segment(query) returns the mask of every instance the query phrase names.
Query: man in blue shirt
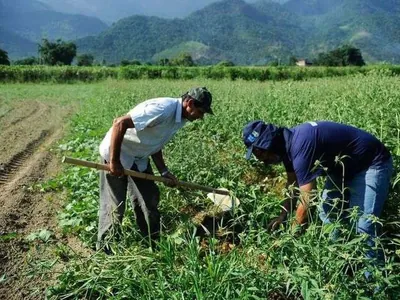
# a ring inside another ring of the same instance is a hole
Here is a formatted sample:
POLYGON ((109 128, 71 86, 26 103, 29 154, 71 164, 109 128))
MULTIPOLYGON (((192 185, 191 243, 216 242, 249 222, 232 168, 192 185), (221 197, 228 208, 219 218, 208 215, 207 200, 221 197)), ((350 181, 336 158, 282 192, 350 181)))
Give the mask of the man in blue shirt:
MULTIPOLYGON (((379 217, 388 194, 393 165, 391 155, 385 146, 374 136, 360 129, 347 125, 326 121, 305 123, 292 128, 279 127, 259 121, 254 121, 247 124, 243 131, 243 140, 248 150, 245 158, 249 159, 253 153, 258 160, 262 161, 266 164, 273 164, 283 162, 287 173, 288 185, 297 185, 300 190, 300 199, 295 216, 295 222, 300 225, 306 223, 311 191, 315 189, 317 176, 326 176, 327 178, 322 196, 323 202, 320 213, 321 220, 325 223, 333 222, 335 216, 344 217, 343 211, 334 205, 334 199, 345 199, 350 209, 357 206, 360 208, 357 224, 357 232, 367 234, 371 237, 367 240, 368 246, 373 246, 373 238, 376 237, 377 228, 371 217, 379 217)), ((294 197, 284 202, 281 215, 270 223, 270 227, 273 231, 286 219, 287 213, 293 211, 297 205, 294 197)), ((375 255, 372 250, 367 253, 367 257, 374 257, 375 255)))

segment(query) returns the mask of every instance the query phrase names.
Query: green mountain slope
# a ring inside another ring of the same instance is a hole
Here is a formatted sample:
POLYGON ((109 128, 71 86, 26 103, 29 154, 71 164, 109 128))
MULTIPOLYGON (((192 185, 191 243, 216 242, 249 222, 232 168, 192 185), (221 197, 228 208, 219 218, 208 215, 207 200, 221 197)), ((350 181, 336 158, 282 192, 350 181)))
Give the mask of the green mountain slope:
POLYGON ((56 12, 43 10, 44 11, 27 12, 23 13, 7 14, 0 22, 2 26, 18 34, 23 37, 33 41, 39 41, 43 38, 56 39, 61 38, 65 40, 71 40, 90 35, 96 35, 108 27, 104 23, 97 19, 80 15, 69 15, 56 12))
MULTIPOLYGON (((291 55, 303 58, 315 58, 319 53, 328 51, 347 43, 360 48, 367 62, 386 61, 400 64, 400 0, 293 0, 285 1, 263 0, 256 1, 228 0, 217 1, 181 19, 165 19, 157 17, 133 16, 121 20, 106 29, 104 24, 95 19, 83 19, 77 15, 66 15, 51 11, 49 7, 33 0, 18 0, 14 2, 0 0, 0 25, 5 30, 34 41, 43 36, 52 38, 77 39, 78 51, 93 54, 98 61, 104 59, 110 63, 118 63, 122 60, 156 61, 161 58, 171 58, 183 52, 189 52, 198 63, 214 63, 224 60, 230 60, 237 64, 263 64, 273 60, 287 61, 291 55), (2 14, 3 7, 8 7, 10 14, 2 14), (96 31, 101 33, 95 36, 77 38, 83 35, 94 35, 96 31), (22 22, 17 17, 24 17, 22 22)), ((0 43, 5 41, 0 33, 0 43)))
MULTIPOLYGON (((123 18, 135 15, 155 16, 165 18, 183 18, 187 16, 191 13, 219 0, 148 0, 38 0, 47 4, 57 11, 67 13, 78 14, 82 14, 90 16, 94 16, 110 23, 115 22, 123 18)), ((287 0, 270 0, 272 1, 282 3, 289 1, 287 0)), ((246 2, 251 3, 257 2, 259 0, 246 0, 246 2)))
POLYGON ((20 57, 20 53, 26 53, 32 51, 27 46, 26 39, 37 44, 42 38, 55 39, 74 40, 81 37, 97 34, 106 29, 107 25, 98 19, 81 15, 73 15, 65 14, 53 11, 46 5, 40 2, 33 0, 16 0, 14 1, 0 0, 0 25, 3 29, 0 34, 0 42, 10 54, 12 56, 20 57), (12 46, 6 46, 10 44, 9 37, 10 33, 14 36, 12 46), (20 39, 16 38, 18 35, 20 39))
POLYGON ((50 6, 47 5, 41 2, 33 0, 32 1, 28 0, 0 0, 0 15, 4 16, 8 13, 22 13, 47 10, 51 10, 50 6))
MULTIPOLYGON (((136 59, 148 61, 154 58, 160 58, 162 53, 172 53, 176 50, 169 50, 190 41, 199 43, 207 46, 208 50, 197 58, 204 62, 213 63, 223 59, 231 60, 240 64, 262 63, 280 56, 288 56, 296 45, 302 45, 303 30, 284 18, 276 19, 272 14, 268 14, 241 0, 227 0, 215 3, 182 19, 167 20, 154 17, 133 16, 120 21, 97 37, 84 38, 77 41, 78 48, 85 52, 90 52, 94 54, 100 59, 104 59, 110 62, 118 62, 123 59, 136 59)), ((191 48, 185 49, 180 46, 183 52, 192 52, 191 48)))
POLYGON ((341 4, 347 0, 290 0, 284 4, 284 7, 296 14, 301 15, 309 16, 314 15, 319 15, 327 13, 332 10, 341 5, 341 4))
POLYGON ((7 30, 0 26, 0 49, 7 50, 8 54, 11 59, 15 59, 23 57, 33 56, 37 54, 37 44, 21 37, 14 33, 7 30))
POLYGON ((193 60, 206 60, 210 57, 217 57, 220 53, 213 53, 213 49, 206 45, 202 43, 191 41, 187 41, 189 42, 184 42, 172 47, 165 50, 157 53, 152 57, 152 61, 158 61, 161 59, 166 58, 170 59, 176 57, 181 53, 190 53, 193 60))
POLYGON ((152 56, 157 53, 181 43, 185 41, 184 29, 185 25, 181 20, 170 20, 153 17, 136 16, 123 19, 96 37, 90 37, 77 40, 78 49, 82 52, 89 52, 93 54, 99 59, 105 59, 109 62, 118 62, 123 59, 138 59, 143 61, 150 60, 152 56))
MULTIPOLYGON (((274 15, 261 10, 240 0, 231 0, 214 3, 197 12, 190 15, 186 20, 189 25, 188 30, 192 39, 222 50, 226 59, 231 60, 242 64, 263 63, 276 57, 288 55, 295 45, 302 45, 302 40, 300 37, 303 33, 301 29, 293 24, 290 20, 278 19, 274 15)), ((275 7, 276 4, 270 3, 271 7, 275 7)))
POLYGON ((308 44, 302 52, 307 53, 311 56, 315 55, 319 52, 329 50, 345 43, 349 43, 361 49, 365 57, 369 61, 379 61, 400 62, 400 0, 390 0, 386 1, 376 0, 292 0, 283 5, 289 10, 300 15, 301 21, 301 26, 308 29, 308 44))
POLYGON ((166 18, 174 18, 187 16, 191 12, 195 11, 217 0, 161 0, 78 0, 40 0, 58 11, 66 13, 78 13, 97 17, 110 23, 114 22, 123 18, 135 15, 156 16, 166 18))

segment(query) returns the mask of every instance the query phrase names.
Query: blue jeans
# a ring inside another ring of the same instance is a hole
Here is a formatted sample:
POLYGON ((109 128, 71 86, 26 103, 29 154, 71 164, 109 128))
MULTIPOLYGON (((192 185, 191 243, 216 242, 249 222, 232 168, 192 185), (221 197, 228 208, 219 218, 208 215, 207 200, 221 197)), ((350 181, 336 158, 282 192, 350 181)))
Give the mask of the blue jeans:
MULTIPOLYGON (((369 235, 367 242, 368 249, 374 246, 374 238, 377 237, 380 225, 372 220, 373 217, 380 217, 385 201, 388 195, 393 168, 393 163, 392 158, 390 158, 379 167, 372 166, 361 172, 351 179, 343 182, 341 178, 333 177, 328 177, 322 195, 323 201, 319 216, 324 224, 328 224, 335 220, 343 219, 348 217, 348 212, 346 208, 350 208, 359 207, 356 229, 358 233, 365 233, 369 235), (336 200, 341 199, 341 201, 336 200)), ((366 253, 367 258, 377 258, 381 260, 380 254, 377 255, 371 248, 366 253)))

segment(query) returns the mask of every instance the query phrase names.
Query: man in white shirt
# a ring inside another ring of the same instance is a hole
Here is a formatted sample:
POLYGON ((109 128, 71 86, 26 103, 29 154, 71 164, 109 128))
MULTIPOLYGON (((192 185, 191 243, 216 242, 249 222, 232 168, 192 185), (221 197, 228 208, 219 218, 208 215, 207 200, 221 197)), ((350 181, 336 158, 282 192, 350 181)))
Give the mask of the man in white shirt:
POLYGON ((123 172, 123 168, 153 174, 149 159, 151 157, 160 174, 176 183, 177 179, 168 169, 163 158, 162 148, 187 121, 194 121, 198 119, 202 119, 205 113, 211 113, 212 94, 204 87, 197 87, 190 90, 180 98, 157 98, 148 100, 137 105, 126 115, 115 119, 112 126, 101 143, 99 149, 102 160, 109 165, 109 172, 100 171, 100 207, 97 248, 101 248, 106 235, 111 237, 116 233, 124 215, 126 195, 128 188, 133 197, 132 201, 134 208, 138 227, 144 237, 150 236, 152 240, 158 240, 160 228, 160 215, 158 207, 160 193, 156 184, 152 181, 125 176, 123 172))

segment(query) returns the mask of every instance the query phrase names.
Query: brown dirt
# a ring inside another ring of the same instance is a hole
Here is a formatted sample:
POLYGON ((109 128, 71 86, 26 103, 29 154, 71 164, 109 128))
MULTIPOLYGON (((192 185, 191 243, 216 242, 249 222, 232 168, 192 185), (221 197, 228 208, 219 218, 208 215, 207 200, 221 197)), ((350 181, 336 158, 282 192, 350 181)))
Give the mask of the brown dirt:
POLYGON ((31 188, 38 182, 42 182, 55 176, 60 169, 60 163, 59 159, 52 150, 63 134, 65 118, 72 112, 72 108, 61 107, 53 103, 34 101, 19 101, 12 104, 0 119, 0 241, 0 299, 41 299, 45 297, 43 292, 48 282, 44 277, 28 274, 33 260, 37 259, 40 251, 39 246, 27 241, 26 237, 32 233, 36 233, 43 229, 54 232, 54 237, 61 235, 57 232, 57 213, 62 206, 61 195, 54 193, 42 193, 31 188))

